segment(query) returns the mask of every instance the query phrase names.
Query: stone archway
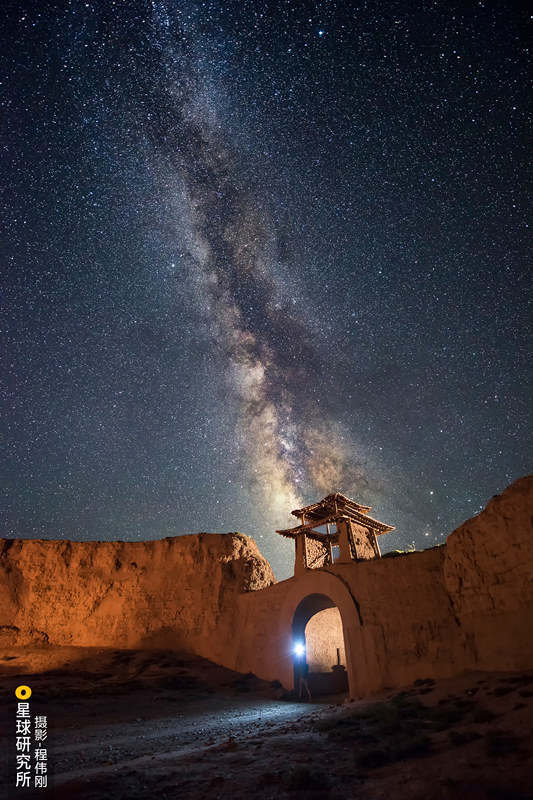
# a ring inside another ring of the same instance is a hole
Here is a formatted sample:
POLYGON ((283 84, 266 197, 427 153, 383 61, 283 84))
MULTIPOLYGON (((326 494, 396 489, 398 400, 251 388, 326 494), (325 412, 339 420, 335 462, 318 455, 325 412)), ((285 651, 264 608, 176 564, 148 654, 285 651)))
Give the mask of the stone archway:
POLYGON ((349 588, 340 577, 326 570, 307 570, 306 572, 288 581, 287 592, 279 618, 279 641, 284 644, 285 657, 282 665, 283 682, 285 686, 294 687, 294 664, 292 650, 293 637, 295 632, 301 633, 308 621, 316 614, 328 608, 337 608, 342 622, 347 675, 350 696, 357 696, 367 691, 368 683, 367 666, 362 644, 361 627, 358 605, 349 588))
POLYGON ((348 691, 345 650, 344 633, 341 615, 331 598, 323 594, 313 594, 305 596, 295 609, 292 625, 292 641, 305 652, 300 659, 296 654, 294 660, 294 680, 295 688, 299 683, 299 672, 303 658, 307 664, 309 672, 309 687, 313 696, 344 693, 348 691))

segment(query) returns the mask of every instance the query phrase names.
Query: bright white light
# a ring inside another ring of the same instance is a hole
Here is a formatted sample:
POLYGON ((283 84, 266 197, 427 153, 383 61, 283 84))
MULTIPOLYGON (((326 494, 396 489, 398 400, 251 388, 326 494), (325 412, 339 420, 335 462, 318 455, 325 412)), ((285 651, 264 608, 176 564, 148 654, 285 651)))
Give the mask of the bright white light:
POLYGON ((293 648, 294 652, 297 656, 302 656, 305 652, 305 646, 301 643, 295 643, 293 648))

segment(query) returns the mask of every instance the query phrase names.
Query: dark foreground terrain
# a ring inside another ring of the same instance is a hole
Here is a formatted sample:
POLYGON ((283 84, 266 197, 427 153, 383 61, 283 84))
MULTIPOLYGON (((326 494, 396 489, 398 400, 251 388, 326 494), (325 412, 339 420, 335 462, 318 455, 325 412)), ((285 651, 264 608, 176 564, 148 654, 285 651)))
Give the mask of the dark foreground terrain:
POLYGON ((2 749, 0 761, 6 770, 1 780, 0 797, 70 800, 139 800, 154 798, 272 800, 318 798, 337 800, 520 800, 533 799, 533 673, 472 673, 439 682, 421 681, 407 689, 343 704, 343 698, 323 698, 310 704, 277 699, 281 692, 252 676, 243 676, 198 658, 169 651, 127 651, 43 646, 39 648, 6 648, 0 653, 2 749), (27 790, 14 787, 16 687, 22 683, 31 686, 30 715, 47 715, 49 788, 27 790))

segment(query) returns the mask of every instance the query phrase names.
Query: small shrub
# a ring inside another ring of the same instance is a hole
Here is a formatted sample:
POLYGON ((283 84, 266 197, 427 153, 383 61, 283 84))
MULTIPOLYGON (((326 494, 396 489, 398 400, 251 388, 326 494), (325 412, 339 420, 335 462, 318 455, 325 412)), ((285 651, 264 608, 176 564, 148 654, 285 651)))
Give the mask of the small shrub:
POLYGON ((356 760, 356 765, 361 768, 372 769, 379 768, 400 761, 412 758, 418 758, 428 755, 432 750, 432 742, 427 736, 416 736, 400 742, 396 741, 394 745, 388 750, 383 748, 367 749, 357 755, 356 760))
POLYGON ((394 558, 406 555, 408 551, 397 550, 393 550, 382 554, 381 558, 394 558))
POLYGON ((380 749, 376 749, 374 750, 368 750, 361 753, 356 757, 356 765, 361 768, 373 769, 382 767, 390 763, 391 759, 390 755, 386 750, 380 749))
POLYGON ((428 755, 432 749, 432 741, 426 736, 418 736, 398 746, 394 751, 394 761, 420 757, 428 755))
POLYGON ((453 745, 460 746, 481 738, 480 734, 474 731, 461 732, 454 730, 448 731, 448 736, 453 745))
POLYGON ((503 682, 514 684, 521 686, 527 685, 533 683, 533 675, 521 674, 519 675, 512 676, 508 678, 502 679, 503 682))
POLYGON ((418 700, 412 699, 400 693, 389 702, 378 703, 367 708, 363 711, 346 715, 340 718, 320 721, 315 724, 316 729, 327 733, 332 739, 350 739, 372 741, 390 735, 404 734, 408 735, 418 730, 421 721, 428 710, 418 700))
POLYGON ((467 712, 473 709, 475 705, 475 701, 467 699, 459 699, 454 702, 454 706, 458 709, 467 712))
POLYGON ((464 713, 461 709, 445 707, 435 707, 429 712, 428 716, 433 725, 433 729, 436 731, 443 731, 454 726, 462 720, 464 716, 464 713))
POLYGON ((485 751, 488 757, 496 757, 520 754, 524 751, 520 746, 522 740, 508 731, 496 730, 488 733, 485 739, 485 751))
POLYGON ((496 687, 492 693, 496 697, 500 696, 504 696, 515 690, 517 688, 514 686, 499 686, 501 687, 496 687))
POLYGON ((280 770, 274 771, 269 770, 262 773, 260 777, 259 785, 262 789, 265 786, 271 786, 279 781, 280 775, 280 770))
POLYGON ((289 791, 300 790, 327 790, 329 787, 329 778, 325 770, 317 766, 308 767, 310 766, 301 765, 293 768, 286 777, 286 786, 289 791))
POLYGON ((480 723, 489 722, 495 719, 498 715, 488 709, 484 708, 475 709, 472 715, 472 721, 476 723, 480 723))

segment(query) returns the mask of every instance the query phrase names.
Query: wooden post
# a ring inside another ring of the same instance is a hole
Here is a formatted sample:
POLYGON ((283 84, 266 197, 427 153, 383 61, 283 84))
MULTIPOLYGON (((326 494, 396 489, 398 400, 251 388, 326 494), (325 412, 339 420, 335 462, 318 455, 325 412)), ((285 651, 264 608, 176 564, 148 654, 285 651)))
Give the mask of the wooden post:
POLYGON ((329 564, 332 565, 333 563, 333 557, 331 539, 328 538, 327 545, 329 556, 329 564))
POLYGON ((347 524, 348 530, 348 536, 350 547, 350 551, 352 559, 356 560, 360 557, 360 553, 358 551, 354 534, 354 525, 353 520, 349 519, 347 524))
POLYGON ((305 540, 305 534, 300 534, 295 537, 295 563, 294 574, 297 575, 305 571, 307 564, 305 540))
POLYGON ((337 559, 337 563, 352 563, 352 557, 349 537, 350 531, 350 520, 346 517, 341 517, 337 520, 337 524, 339 543, 339 558, 337 559))

